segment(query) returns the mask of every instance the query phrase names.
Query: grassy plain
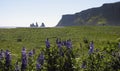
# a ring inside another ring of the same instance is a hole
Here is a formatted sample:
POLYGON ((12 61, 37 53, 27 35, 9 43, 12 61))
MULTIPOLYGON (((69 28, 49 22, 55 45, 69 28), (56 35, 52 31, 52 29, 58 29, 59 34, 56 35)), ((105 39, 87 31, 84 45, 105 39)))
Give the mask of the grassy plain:
POLYGON ((16 60, 21 58, 21 50, 24 45, 27 49, 27 51, 29 51, 34 48, 36 51, 37 55, 43 50, 45 49, 45 42, 46 38, 49 38, 52 50, 53 49, 58 45, 55 44, 56 38, 61 38, 61 40, 65 40, 70 39, 72 40, 73 50, 76 57, 76 59, 82 58, 80 62, 80 64, 82 63, 82 59, 87 58, 84 56, 88 54, 89 42, 92 41, 94 42, 94 45, 95 49, 104 50, 105 47, 108 47, 107 43, 118 43, 120 40, 120 27, 118 26, 78 26, 80 27, 76 26, 78 27, 71 27, 53 28, 20 28, 4 29, 0 29, 0 49, 4 49, 5 50, 7 49, 11 51, 13 61, 12 59, 13 64, 16 60), (85 41, 83 40, 87 40, 88 42, 87 44, 83 42, 85 41), (81 47, 80 48, 80 43, 83 46, 81 47))

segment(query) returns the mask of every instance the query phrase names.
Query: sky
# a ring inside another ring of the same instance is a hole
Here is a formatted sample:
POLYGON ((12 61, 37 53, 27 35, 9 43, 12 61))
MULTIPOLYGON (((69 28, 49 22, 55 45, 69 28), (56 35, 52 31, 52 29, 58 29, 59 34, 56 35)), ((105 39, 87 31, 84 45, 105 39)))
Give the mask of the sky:
POLYGON ((40 26, 42 22, 46 25, 44 26, 51 27, 56 26, 62 17, 62 15, 67 14, 73 14, 77 12, 82 12, 80 11, 95 7, 99 7, 103 5, 105 3, 112 3, 120 1, 120 0, 0 0, 0 27, 6 26, 23 27, 29 27, 30 24, 35 23, 37 22, 39 25, 40 26))

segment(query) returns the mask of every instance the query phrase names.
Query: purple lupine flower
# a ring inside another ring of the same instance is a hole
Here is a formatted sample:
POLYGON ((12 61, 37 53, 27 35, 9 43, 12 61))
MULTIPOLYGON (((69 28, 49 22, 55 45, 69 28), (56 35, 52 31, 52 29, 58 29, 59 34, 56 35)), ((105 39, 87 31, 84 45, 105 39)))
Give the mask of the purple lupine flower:
POLYGON ((23 70, 27 68, 27 58, 23 58, 25 59, 22 59, 22 64, 21 69, 23 70))
POLYGON ((83 61, 81 68, 86 68, 86 63, 87 65, 86 61, 83 61))
POLYGON ((64 54, 62 50, 62 42, 60 40, 57 45, 59 50, 59 54, 62 56, 64 56, 64 54))
POLYGON ((91 41, 89 47, 90 45, 89 53, 93 53, 94 49, 94 46, 93 41, 91 41))
POLYGON ((57 43, 58 48, 62 46, 63 44, 64 46, 64 43, 60 41, 62 40, 57 38, 56 41, 56 45, 57 43))
POLYGON ((66 46, 67 42, 68 41, 63 41, 62 44, 64 46, 66 46))
POLYGON ((18 60, 15 64, 15 71, 20 71, 20 67, 18 63, 18 60))
POLYGON ((26 49, 27 48, 23 47, 21 52, 22 54, 22 59, 27 58, 26 49))
POLYGON ((41 64, 37 63, 36 66, 36 70, 39 71, 41 70, 41 64))
POLYGON ((0 60, 4 59, 3 58, 2 54, 0 52, 0 60))
POLYGON ((9 51, 10 50, 6 50, 5 55, 5 64, 7 68, 9 68, 11 64, 11 55, 9 51))
POLYGON ((45 43, 46 43, 46 48, 50 48, 50 43, 48 37, 45 43))
POLYGON ((62 47, 62 44, 60 40, 57 45, 59 49, 60 48, 62 47))
POLYGON ((66 46, 68 48, 72 48, 72 43, 70 39, 68 41, 67 39, 66 46))
POLYGON ((28 53, 29 57, 31 57, 33 56, 33 50, 32 50, 28 53))
POLYGON ((26 57, 26 48, 24 46, 22 49, 22 57, 26 57))
POLYGON ((0 60, 4 59, 4 55, 5 55, 3 50, 1 48, 0 55, 0 60))
POLYGON ((21 69, 23 70, 27 68, 27 58, 26 49, 27 48, 23 47, 22 52, 22 64, 21 69))
POLYGON ((38 56, 37 61, 39 64, 43 65, 44 63, 44 55, 42 51, 41 54, 38 56))

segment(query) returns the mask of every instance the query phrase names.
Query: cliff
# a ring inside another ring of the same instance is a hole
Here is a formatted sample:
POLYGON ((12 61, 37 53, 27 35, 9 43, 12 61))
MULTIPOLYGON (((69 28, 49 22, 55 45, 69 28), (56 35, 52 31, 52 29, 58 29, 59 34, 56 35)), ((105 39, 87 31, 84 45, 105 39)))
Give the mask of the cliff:
POLYGON ((116 2, 116 3, 103 4, 101 7, 93 8, 82 11, 74 14, 63 15, 62 18, 57 25, 58 26, 72 26, 87 25, 119 25, 120 27, 120 2, 116 2))

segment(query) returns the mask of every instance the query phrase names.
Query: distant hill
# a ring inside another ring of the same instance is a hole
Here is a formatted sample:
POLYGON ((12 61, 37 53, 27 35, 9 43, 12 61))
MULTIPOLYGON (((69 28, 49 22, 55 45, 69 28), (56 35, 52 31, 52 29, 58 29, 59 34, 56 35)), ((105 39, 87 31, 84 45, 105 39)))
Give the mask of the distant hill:
POLYGON ((63 15, 62 18, 57 25, 58 26, 71 26, 86 25, 119 25, 120 27, 120 2, 115 2, 117 3, 112 3, 104 4, 100 7, 88 9, 89 10, 85 10, 78 13, 73 14, 63 15))

